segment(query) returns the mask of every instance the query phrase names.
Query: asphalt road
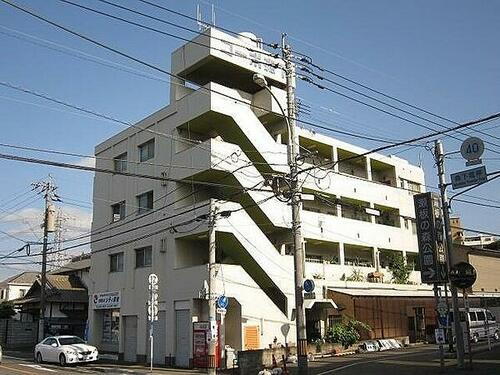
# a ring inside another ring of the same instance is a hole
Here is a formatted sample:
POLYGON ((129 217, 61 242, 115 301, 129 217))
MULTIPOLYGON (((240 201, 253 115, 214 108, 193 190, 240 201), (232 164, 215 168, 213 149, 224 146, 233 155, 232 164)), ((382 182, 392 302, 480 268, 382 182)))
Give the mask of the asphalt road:
POLYGON ((473 364, 472 369, 458 370, 454 359, 445 359, 445 365, 443 369, 440 368, 439 354, 436 346, 422 346, 424 347, 409 348, 395 351, 391 351, 372 353, 358 354, 342 357, 335 357, 320 359, 310 362, 310 375, 359 375, 363 374, 376 375, 408 375, 453 374, 463 374, 465 373, 487 375, 500 375, 500 346, 494 347, 492 351, 482 351, 477 353, 473 353, 473 364))
MULTIPOLYGON (((473 369, 460 370, 456 369, 456 363, 454 359, 446 359, 444 370, 440 368, 439 354, 436 346, 424 346, 384 352, 357 354, 340 357, 334 357, 318 359, 309 363, 310 375, 413 375, 454 374, 500 375, 500 345, 496 345, 492 351, 483 351, 473 354, 473 369)), ((82 374, 116 374, 135 375, 150 374, 149 369, 139 365, 132 365, 128 366, 100 363, 82 365, 62 368, 56 364, 46 364, 38 365, 28 358, 14 357, 4 355, 3 361, 0 365, 0 375, 20 375, 82 374)), ((204 371, 171 369, 154 369, 153 374, 173 374, 179 375, 190 374, 202 374, 204 371)), ((296 374, 296 368, 292 365, 290 369, 291 374, 296 374)), ((484 350, 484 345, 477 349, 484 350)), ((230 370, 225 374, 231 374, 230 370)))
MULTIPOLYGON (((80 374, 112 374, 135 375, 151 374, 148 368, 138 365, 134 365, 126 366, 109 364, 93 363, 75 366, 63 367, 56 364, 50 364, 44 363, 40 365, 29 359, 17 358, 4 355, 2 363, 0 365, 0 375, 25 375, 80 374)), ((187 370, 165 369, 154 369, 153 374, 163 375, 170 374, 180 375, 189 374, 200 374, 200 371, 187 370)))

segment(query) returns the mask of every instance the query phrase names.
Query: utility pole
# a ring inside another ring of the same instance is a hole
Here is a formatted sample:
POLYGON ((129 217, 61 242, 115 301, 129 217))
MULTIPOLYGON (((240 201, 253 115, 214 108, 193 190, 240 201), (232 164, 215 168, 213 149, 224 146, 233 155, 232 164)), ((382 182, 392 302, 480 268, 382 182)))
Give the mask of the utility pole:
POLYGON ((286 77, 286 87, 289 131, 288 160, 290 168, 290 174, 292 217, 292 230, 294 249, 295 293, 296 328, 297 344, 298 370, 299 375, 308 375, 307 341, 303 289, 304 275, 304 257, 303 238, 301 228, 301 212, 302 208, 301 195, 301 190, 299 185, 297 160, 299 156, 299 139, 296 129, 296 110, 295 87, 295 67, 291 59, 292 55, 289 45, 286 44, 286 34, 282 34, 282 56, 285 63, 286 77))
MULTIPOLYGON (((448 270, 454 265, 453 243, 450 220, 448 200, 446 190, 447 184, 446 184, 444 164, 444 154, 442 142, 439 140, 435 140, 435 156, 438 172, 439 184, 443 214, 444 223, 447 248, 448 270)), ((453 312, 453 321, 456 339, 457 367, 461 369, 464 368, 464 344, 462 328, 460 321, 459 314, 458 295, 457 288, 450 283, 452 308, 453 312)))
POLYGON ((52 203, 53 200, 59 200, 55 192, 57 188, 50 179, 47 181, 39 182, 32 184, 34 190, 38 190, 38 192, 44 195, 45 205, 43 227, 43 237, 42 260, 41 274, 40 311, 38 334, 38 339, 41 340, 45 337, 45 320, 46 298, 46 286, 47 280, 46 276, 47 266, 47 258, 48 234, 55 231, 55 209, 52 203))
POLYGON ((210 212, 208 225, 209 253, 209 274, 208 293, 209 313, 210 335, 210 339, 208 351, 208 375, 216 375, 216 351, 217 329, 218 329, 216 317, 216 308, 215 287, 216 269, 215 265, 216 261, 216 236, 215 227, 217 211, 217 207, 213 207, 210 212))

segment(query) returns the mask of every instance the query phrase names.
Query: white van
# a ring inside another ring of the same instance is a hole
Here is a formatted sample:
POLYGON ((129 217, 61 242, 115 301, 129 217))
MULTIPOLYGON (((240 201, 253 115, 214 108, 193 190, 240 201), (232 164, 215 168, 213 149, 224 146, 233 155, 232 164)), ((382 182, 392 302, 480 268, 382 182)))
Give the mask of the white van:
MULTIPOLYGON (((490 311, 483 308, 469 308, 468 320, 470 332, 470 335, 472 342, 476 343, 481 339, 487 339, 488 335, 495 340, 500 340, 500 326, 495 317, 490 311)), ((461 308, 459 311, 461 324, 465 333, 466 331, 466 321, 465 323, 466 314, 465 309, 461 308)), ((450 311, 450 322, 454 338, 455 339, 453 320, 453 313, 450 311)))

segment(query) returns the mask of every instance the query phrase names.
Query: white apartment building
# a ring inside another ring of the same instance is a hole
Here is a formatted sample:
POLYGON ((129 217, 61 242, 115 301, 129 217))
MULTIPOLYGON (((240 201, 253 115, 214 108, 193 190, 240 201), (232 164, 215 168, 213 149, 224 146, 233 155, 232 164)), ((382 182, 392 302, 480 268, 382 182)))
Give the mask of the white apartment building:
MULTIPOLYGON (((267 92, 252 82, 253 73, 263 74, 282 105, 286 109, 284 71, 269 65, 280 62, 264 52, 259 44, 244 36, 236 37, 210 27, 194 40, 209 47, 188 43, 171 54, 171 72, 203 87, 197 88, 181 79, 171 79, 169 104, 136 124, 149 132, 130 127, 96 146, 97 167, 174 179, 183 182, 164 182, 151 179, 99 173, 95 176, 89 319, 90 341, 104 352, 111 352, 128 361, 146 361, 149 351, 146 303, 148 294, 147 277, 154 272, 159 276, 160 310, 155 327, 155 362, 189 367, 193 358, 193 322, 208 321, 207 301, 201 298, 208 279, 208 223, 204 219, 215 206, 219 212, 230 211, 230 215, 219 215, 216 224, 217 277, 216 294, 228 296, 230 301, 221 332, 226 344, 238 350, 267 347, 274 341, 295 343, 293 265, 291 250, 291 210, 289 204, 274 197, 267 182, 269 175, 287 173, 287 129, 278 106, 267 92)), ((412 263, 417 264, 417 241, 413 227, 413 191, 420 192, 424 185, 423 170, 398 157, 375 154, 343 162, 347 158, 364 153, 364 149, 306 129, 299 129, 304 169, 318 162, 341 161, 332 168, 303 175, 303 191, 321 193, 322 200, 305 201, 302 214, 306 259, 306 277, 316 279, 315 295, 306 301, 308 332, 324 332, 336 303, 326 297, 326 289, 352 285, 369 286, 367 276, 379 270, 388 282, 391 278, 387 266, 387 255, 398 251, 412 263)), ((410 279, 419 284, 419 272, 412 272, 410 279)))

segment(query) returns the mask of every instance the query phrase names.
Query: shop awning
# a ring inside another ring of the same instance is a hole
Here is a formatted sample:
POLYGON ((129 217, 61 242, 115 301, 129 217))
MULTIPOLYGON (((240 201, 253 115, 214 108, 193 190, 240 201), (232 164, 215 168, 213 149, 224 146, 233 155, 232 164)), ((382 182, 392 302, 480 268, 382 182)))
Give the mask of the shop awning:
POLYGON ((310 309, 314 307, 326 309, 327 308, 333 308, 337 309, 338 308, 334 301, 330 299, 322 299, 320 300, 316 299, 313 299, 309 300, 304 300, 304 306, 306 309, 310 309))

